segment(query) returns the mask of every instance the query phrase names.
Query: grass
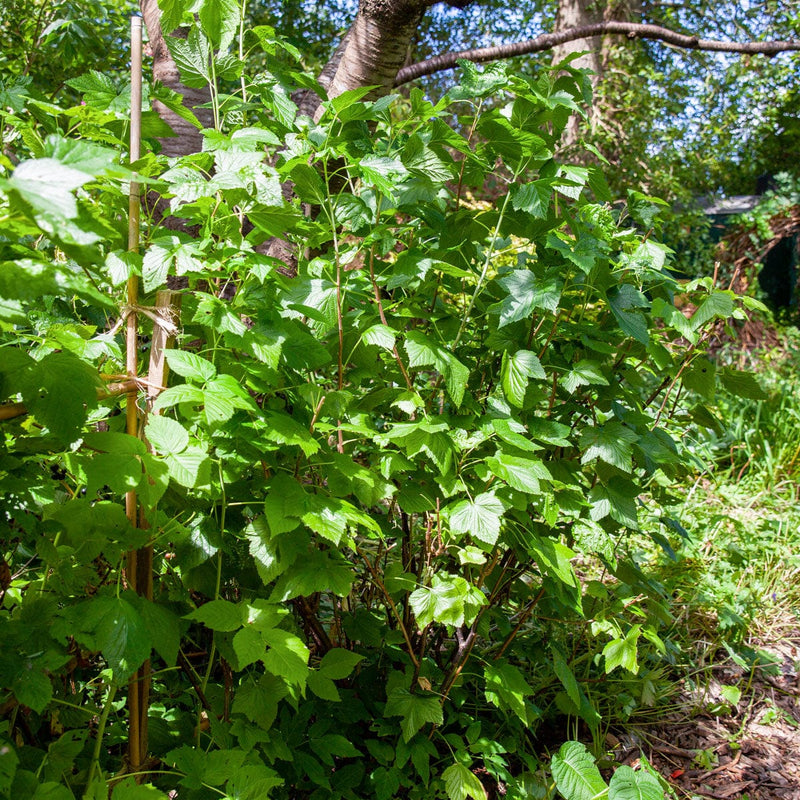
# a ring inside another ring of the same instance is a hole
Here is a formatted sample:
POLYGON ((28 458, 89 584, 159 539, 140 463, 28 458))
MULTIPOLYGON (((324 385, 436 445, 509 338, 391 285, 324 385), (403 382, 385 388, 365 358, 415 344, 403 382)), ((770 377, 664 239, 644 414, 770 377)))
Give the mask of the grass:
MULTIPOLYGON (((675 620, 662 635, 668 645, 664 669, 652 671, 658 678, 651 707, 639 707, 628 720, 626 735, 658 750, 663 720, 692 728, 695 715, 736 718, 743 731, 753 713, 770 715, 759 678, 781 672, 775 657, 762 648, 776 649, 790 637, 797 639, 800 628, 800 359, 773 359, 759 377, 770 398, 756 401, 720 394, 716 409, 723 423, 717 431, 698 431, 691 446, 698 463, 697 473, 668 513, 686 536, 672 535, 673 555, 645 535, 635 544, 641 548, 640 566, 661 585, 675 620), (727 686, 736 667, 739 675, 735 686, 727 686)), ((699 761, 710 755, 699 749, 694 768, 707 768, 699 761)), ((774 720, 782 720, 786 711, 773 707, 774 720)))

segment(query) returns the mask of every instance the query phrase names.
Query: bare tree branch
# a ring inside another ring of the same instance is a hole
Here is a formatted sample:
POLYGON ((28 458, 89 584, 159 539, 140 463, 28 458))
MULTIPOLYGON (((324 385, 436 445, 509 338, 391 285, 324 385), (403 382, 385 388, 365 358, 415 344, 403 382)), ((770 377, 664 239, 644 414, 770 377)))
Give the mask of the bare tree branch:
POLYGON ((544 34, 534 39, 497 46, 446 53, 400 69, 395 80, 395 87, 424 76, 454 68, 459 59, 482 63, 549 50, 566 42, 601 35, 624 35, 631 39, 638 38, 658 40, 685 49, 747 54, 762 54, 770 56, 787 51, 800 51, 800 41, 733 42, 701 39, 696 36, 688 36, 657 25, 614 21, 608 21, 574 28, 555 33, 544 34))

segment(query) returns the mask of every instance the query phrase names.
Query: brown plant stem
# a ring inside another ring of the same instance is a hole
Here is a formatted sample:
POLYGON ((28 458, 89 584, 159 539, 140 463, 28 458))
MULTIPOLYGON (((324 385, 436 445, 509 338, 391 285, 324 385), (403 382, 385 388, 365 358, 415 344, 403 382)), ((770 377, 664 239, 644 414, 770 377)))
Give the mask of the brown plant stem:
POLYGON ((377 570, 371 563, 365 554, 356 546, 356 553, 361 557, 370 573, 375 584, 380 590, 388 604, 399 626, 406 643, 409 655, 415 668, 419 669, 420 662, 415 653, 406 627, 394 601, 391 597, 377 570))

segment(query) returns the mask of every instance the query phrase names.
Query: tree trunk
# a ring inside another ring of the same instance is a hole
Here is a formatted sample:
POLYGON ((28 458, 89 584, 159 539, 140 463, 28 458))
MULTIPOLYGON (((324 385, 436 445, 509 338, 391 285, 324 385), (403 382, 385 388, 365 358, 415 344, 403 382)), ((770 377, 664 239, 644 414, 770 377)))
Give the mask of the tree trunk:
MULTIPOLYGON (((558 64, 573 53, 582 53, 578 58, 571 62, 573 67, 589 69, 594 73, 593 85, 599 80, 602 69, 601 49, 602 45, 602 37, 595 37, 579 39, 558 45, 553 49, 553 63, 558 64)), ((603 10, 596 0, 560 0, 555 25, 555 32, 557 33, 567 29, 581 27, 603 21, 603 10)))
MULTIPOLYGON (((557 64, 573 54, 582 53, 570 63, 573 67, 592 70, 591 82, 594 89, 601 79, 603 66, 602 47, 603 37, 595 36, 594 37, 578 39, 558 45, 553 49, 553 63, 557 64)), ((603 17, 602 9, 597 0, 560 0, 555 25, 555 33, 568 29, 581 27, 602 21, 603 17)), ((563 149, 569 149, 579 142, 583 120, 576 114, 570 118, 562 138, 563 149)))
POLYGON ((408 50, 424 13, 427 3, 417 2, 382 2, 374 0, 362 0, 359 11, 347 36, 347 43, 328 88, 329 96, 334 97, 348 90, 364 86, 377 86, 376 94, 387 93, 392 87, 397 73, 404 64, 408 50))
MULTIPOLYGON (((212 110, 199 107, 210 102, 210 94, 208 89, 195 89, 187 87, 181 83, 177 67, 169 51, 160 25, 161 13, 156 0, 141 0, 140 7, 147 30, 149 42, 149 50, 153 58, 153 78, 168 88, 179 93, 183 98, 183 104, 192 111, 204 127, 212 127, 212 110)), ((159 139, 164 154, 173 157, 198 152, 202 149, 202 138, 198 129, 191 123, 185 120, 156 100, 153 105, 159 115, 172 129, 176 136, 159 139)), ((172 36, 182 36, 180 29, 172 36)))

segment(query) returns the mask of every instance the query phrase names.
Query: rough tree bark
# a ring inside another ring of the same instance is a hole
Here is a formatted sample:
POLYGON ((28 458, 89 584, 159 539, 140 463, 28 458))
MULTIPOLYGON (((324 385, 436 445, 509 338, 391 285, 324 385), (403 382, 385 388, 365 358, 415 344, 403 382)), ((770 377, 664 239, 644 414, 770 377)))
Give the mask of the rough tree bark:
MULTIPOLYGON (((192 111, 204 127, 210 127, 212 123, 212 110, 200 107, 210 102, 210 92, 206 89, 196 89, 187 87, 181 83, 177 67, 169 51, 160 25, 161 13, 156 0, 141 0, 140 5, 141 11, 148 33, 148 48, 153 60, 153 79, 183 96, 183 104, 192 111)), ((156 100, 153 107, 159 115, 172 129, 176 136, 160 139, 162 152, 169 156, 179 156, 201 151, 202 145, 202 137, 200 131, 193 125, 156 100)), ((179 31, 171 34, 175 36, 185 35, 179 31)))

